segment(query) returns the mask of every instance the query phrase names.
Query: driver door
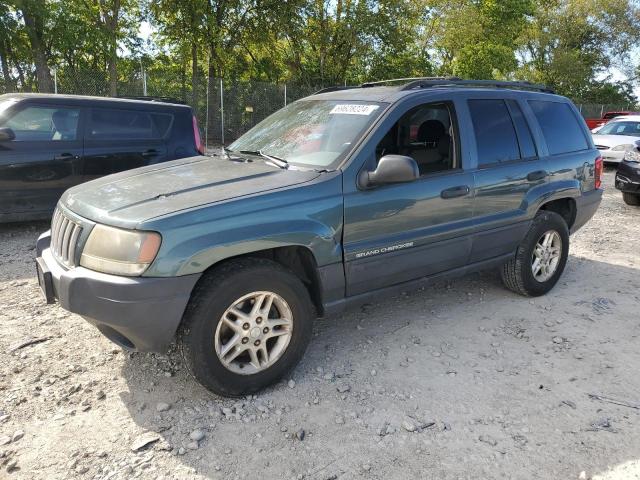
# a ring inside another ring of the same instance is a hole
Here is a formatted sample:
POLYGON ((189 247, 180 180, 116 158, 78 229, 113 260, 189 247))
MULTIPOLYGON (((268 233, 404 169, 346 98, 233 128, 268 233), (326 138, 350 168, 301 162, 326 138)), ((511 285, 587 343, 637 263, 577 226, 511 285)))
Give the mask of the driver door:
POLYGON ((361 188, 345 174, 344 221, 343 241, 347 296, 352 296, 465 266, 470 255, 473 226, 473 175, 463 168, 457 120, 453 101, 442 101, 433 103, 399 106, 377 130, 360 155, 364 157, 363 169, 374 170, 381 155, 390 154, 402 154, 421 159, 421 177, 413 182, 383 185, 361 188))

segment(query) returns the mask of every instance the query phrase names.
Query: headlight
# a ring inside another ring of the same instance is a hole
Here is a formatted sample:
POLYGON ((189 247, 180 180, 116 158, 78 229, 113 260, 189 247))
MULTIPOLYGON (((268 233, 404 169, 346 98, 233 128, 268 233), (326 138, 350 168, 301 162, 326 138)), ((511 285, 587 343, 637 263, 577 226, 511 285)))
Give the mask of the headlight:
POLYGON ((638 152, 637 148, 635 148, 628 150, 625 154, 623 160, 630 162, 640 163, 640 152, 638 152))
POLYGON ((161 235, 155 232, 128 230, 121 229, 98 224, 93 228, 85 245, 80 260, 80 265, 90 269, 105 273, 129 276, 140 276, 153 261, 160 247, 161 241, 161 235))
POLYGON ((612 148, 612 151, 626 151, 634 148, 635 146, 632 144, 625 144, 621 145, 618 145, 612 148))

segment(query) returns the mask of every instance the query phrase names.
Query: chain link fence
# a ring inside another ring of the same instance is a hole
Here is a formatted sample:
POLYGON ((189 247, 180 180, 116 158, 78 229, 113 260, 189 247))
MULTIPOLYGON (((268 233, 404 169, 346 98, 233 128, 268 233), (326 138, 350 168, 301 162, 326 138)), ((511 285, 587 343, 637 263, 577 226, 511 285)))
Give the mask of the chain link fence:
POLYGON ((576 103, 577 106, 584 118, 602 118, 603 115, 608 112, 631 111, 635 111, 639 109, 636 105, 626 104, 584 104, 576 103))
MULTIPOLYGON (((134 72, 126 79, 119 79, 116 86, 117 97, 156 97, 179 103, 187 104, 192 107, 198 119, 204 142, 209 145, 229 144, 262 120, 279 109, 296 100, 312 94, 322 88, 321 86, 282 84, 254 81, 230 80, 200 76, 194 83, 191 76, 178 73, 172 74, 165 72, 140 72, 134 72)), ((97 96, 110 96, 111 87, 107 73, 92 71, 55 71, 51 72, 54 85, 54 93, 97 96)), ((37 92, 37 88, 17 88, 18 92, 37 92)), ((0 94, 9 92, 0 82, 0 94)))
MULTIPOLYGON (((322 88, 320 85, 300 85, 285 83, 279 84, 256 81, 232 80, 211 78, 201 75, 194 80, 189 73, 161 70, 132 70, 123 73, 116 86, 117 97, 158 97, 190 105, 194 110, 203 134, 203 140, 208 147, 230 143, 272 113, 296 100, 312 94, 322 88)), ((108 76, 105 72, 60 69, 52 72, 55 93, 100 96, 109 96, 111 87, 108 76)), ((635 105, 584 104, 576 102, 577 107, 585 118, 599 118, 608 111, 637 110, 635 105)), ((0 93, 6 93, 2 83, 0 83, 0 93)), ((17 90, 26 91, 30 89, 24 88, 17 90)))

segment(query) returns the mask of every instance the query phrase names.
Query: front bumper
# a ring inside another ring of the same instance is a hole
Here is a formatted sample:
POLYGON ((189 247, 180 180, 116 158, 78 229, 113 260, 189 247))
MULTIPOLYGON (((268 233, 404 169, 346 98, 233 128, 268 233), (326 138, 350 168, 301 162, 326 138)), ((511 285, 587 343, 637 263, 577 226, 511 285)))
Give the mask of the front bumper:
POLYGON ((600 153, 603 159, 603 162, 608 163, 621 163, 626 153, 625 151, 614 151, 610 150, 600 150, 600 153))
POLYGON ((640 194, 640 177, 634 177, 631 175, 627 175, 617 172, 615 179, 615 188, 623 192, 627 193, 640 194))
POLYGON ((66 269, 55 260, 50 249, 50 232, 46 232, 39 237, 36 248, 37 252, 37 260, 46 271, 51 272, 47 276, 51 284, 52 295, 64 309, 80 315, 96 327, 108 338, 124 348, 142 351, 164 351, 174 338, 194 286, 199 278, 200 274, 164 278, 130 277, 118 276, 100 273, 81 267, 66 269))

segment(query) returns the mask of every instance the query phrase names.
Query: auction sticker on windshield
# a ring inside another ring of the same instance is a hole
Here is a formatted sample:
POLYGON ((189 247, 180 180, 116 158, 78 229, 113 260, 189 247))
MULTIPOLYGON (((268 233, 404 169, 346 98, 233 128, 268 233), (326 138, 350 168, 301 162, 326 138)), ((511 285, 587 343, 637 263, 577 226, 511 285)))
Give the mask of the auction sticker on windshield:
POLYGON ((377 105, 347 104, 337 104, 330 112, 330 114, 340 114, 363 115, 369 115, 380 107, 377 105))

